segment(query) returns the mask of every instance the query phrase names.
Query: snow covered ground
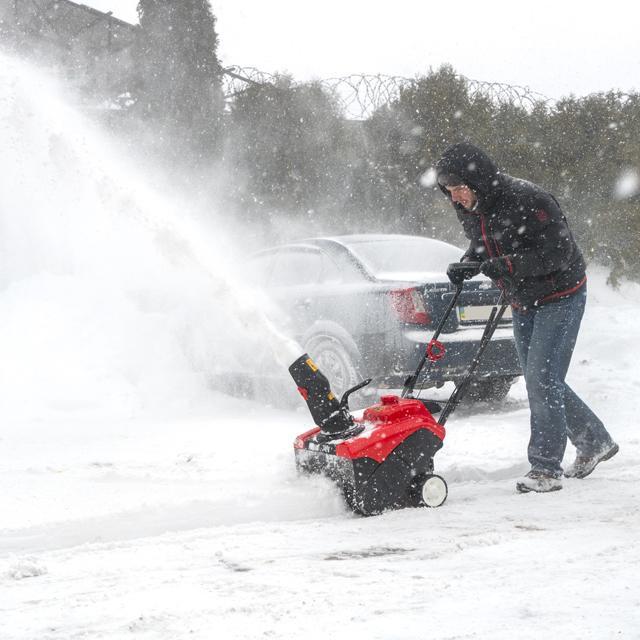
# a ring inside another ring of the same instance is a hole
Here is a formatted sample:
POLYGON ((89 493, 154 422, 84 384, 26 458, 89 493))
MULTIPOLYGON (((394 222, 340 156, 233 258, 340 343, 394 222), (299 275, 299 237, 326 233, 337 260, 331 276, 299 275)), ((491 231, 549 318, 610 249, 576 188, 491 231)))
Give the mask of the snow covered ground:
POLYGON ((310 423, 305 410, 289 413, 219 396, 203 413, 164 420, 51 420, 3 424, 1 446, 0 616, 3 638, 248 638, 536 638, 548 634, 568 638, 640 637, 640 547, 637 542, 640 519, 640 440, 636 422, 640 333, 634 317, 640 305, 640 288, 627 284, 619 294, 604 289, 601 273, 592 274, 591 302, 570 379, 600 413, 620 444, 622 452, 583 481, 565 481, 564 491, 548 495, 516 495, 513 480, 526 469, 527 409, 521 384, 516 387, 502 412, 464 410, 450 419, 445 446, 436 459, 438 471, 450 482, 450 497, 441 509, 400 511, 366 519, 348 513, 328 481, 300 478, 294 473, 291 440, 310 423))
POLYGON ((640 488, 640 437, 636 421, 640 379, 640 286, 625 282, 617 292, 607 287, 603 270, 590 269, 590 302, 568 380, 605 420, 622 451, 585 480, 566 480, 563 491, 547 495, 516 495, 514 479, 527 469, 528 414, 523 384, 516 385, 500 412, 484 407, 462 409, 450 418, 444 449, 436 456, 436 470, 449 481, 450 497, 442 509, 404 510, 364 519, 349 513, 329 481, 296 477, 293 463, 292 438, 310 426, 306 407, 289 412, 218 394, 207 388, 208 360, 219 358, 225 343, 257 330, 232 316, 235 303, 222 257, 212 264, 190 232, 161 208, 108 154, 105 146, 49 93, 44 107, 41 87, 20 64, 0 59, 0 220, 1 224, 0 325, 0 632, 1 640, 146 639, 362 638, 385 639, 640 638, 640 488))

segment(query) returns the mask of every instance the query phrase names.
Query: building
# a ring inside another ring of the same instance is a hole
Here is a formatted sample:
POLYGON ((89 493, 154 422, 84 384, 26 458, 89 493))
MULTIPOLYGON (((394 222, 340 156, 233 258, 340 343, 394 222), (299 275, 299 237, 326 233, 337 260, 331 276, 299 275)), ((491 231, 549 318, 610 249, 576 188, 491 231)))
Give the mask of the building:
POLYGON ((93 100, 113 100, 126 92, 133 69, 132 51, 140 28, 87 6, 68 0, 0 0, 0 44, 5 48, 62 72, 82 92, 93 100))

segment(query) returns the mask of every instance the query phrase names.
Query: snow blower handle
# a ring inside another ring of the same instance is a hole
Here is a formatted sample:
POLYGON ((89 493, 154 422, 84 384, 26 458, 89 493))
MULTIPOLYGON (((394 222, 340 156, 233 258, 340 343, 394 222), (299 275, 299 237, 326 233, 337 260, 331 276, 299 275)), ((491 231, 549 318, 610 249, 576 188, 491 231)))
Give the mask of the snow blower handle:
POLYGON ((454 286, 461 286, 465 280, 468 280, 474 277, 480 273, 480 262, 471 260, 448 264, 447 275, 449 279, 454 286))
POLYGON ((458 405, 467 389, 474 374, 480 362, 481 358, 502 318, 509 303, 504 303, 504 293, 502 293, 497 303, 493 308, 488 319, 475 356, 469 366, 467 373, 461 382, 457 384, 455 389, 441 413, 438 420, 438 424, 444 426, 449 416, 458 405))
POLYGON ((371 383, 373 379, 369 378, 359 383, 353 387, 345 391, 342 396, 340 402, 340 408, 349 411, 349 406, 348 401, 351 394, 363 388, 371 383))
MULTIPOLYGON (((444 357, 445 349, 443 344, 437 341, 442 330, 458 300, 463 288, 462 280, 456 287, 454 294, 451 299, 430 340, 414 374, 408 377, 406 381, 402 392, 401 397, 406 398, 412 398, 417 381, 427 360, 433 362, 444 357)), ((458 265, 468 266, 468 263, 455 263, 458 265)))

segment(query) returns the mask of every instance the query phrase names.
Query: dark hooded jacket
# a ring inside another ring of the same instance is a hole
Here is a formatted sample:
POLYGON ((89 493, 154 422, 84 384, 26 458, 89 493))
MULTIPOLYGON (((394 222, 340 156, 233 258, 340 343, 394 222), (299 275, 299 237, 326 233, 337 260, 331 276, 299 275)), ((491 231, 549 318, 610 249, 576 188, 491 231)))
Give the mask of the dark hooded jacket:
MULTIPOLYGON (((581 288, 586 282, 584 259, 570 232, 566 219, 555 197, 531 182, 512 177, 499 171, 493 160, 477 147, 467 143, 457 143, 447 148, 436 166, 438 176, 455 175, 476 194, 478 202, 473 211, 468 211, 459 204, 453 204, 470 244, 464 259, 482 261, 495 257, 503 257, 510 273, 497 283, 504 291, 510 303, 516 308, 525 309, 570 296, 581 288)), ((450 198, 449 190, 441 186, 444 193, 450 198)))

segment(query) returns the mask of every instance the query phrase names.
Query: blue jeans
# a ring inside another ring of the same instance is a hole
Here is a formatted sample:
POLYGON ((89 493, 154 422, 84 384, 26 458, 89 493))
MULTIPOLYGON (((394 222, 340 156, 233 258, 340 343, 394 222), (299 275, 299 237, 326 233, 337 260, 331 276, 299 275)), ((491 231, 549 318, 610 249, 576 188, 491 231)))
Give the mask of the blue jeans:
POLYGON ((579 455, 590 456, 613 444, 612 440, 601 421, 564 381, 576 342, 586 302, 586 284, 576 293, 566 298, 524 311, 513 310, 513 327, 516 347, 524 375, 531 412, 531 434, 528 450, 528 458, 533 470, 539 470, 557 477, 562 475, 561 463, 566 448, 567 436, 575 446, 579 455))

